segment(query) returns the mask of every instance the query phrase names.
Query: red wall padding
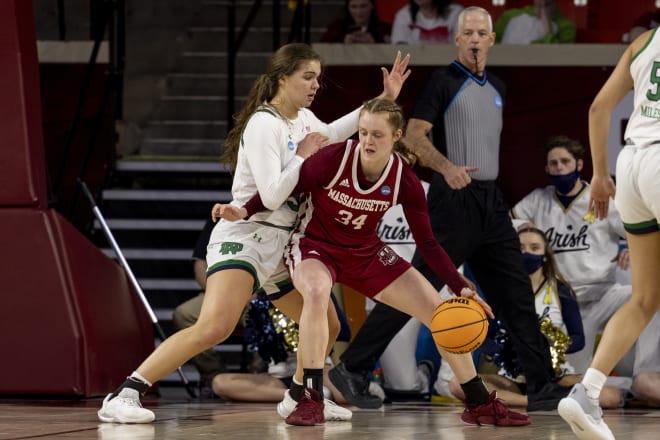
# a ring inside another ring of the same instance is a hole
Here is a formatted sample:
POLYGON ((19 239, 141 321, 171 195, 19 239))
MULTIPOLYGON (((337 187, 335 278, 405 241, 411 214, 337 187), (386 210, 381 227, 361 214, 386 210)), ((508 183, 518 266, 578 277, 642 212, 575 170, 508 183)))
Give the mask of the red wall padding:
POLYGON ((0 0, 0 70, 0 206, 47 206, 46 194, 44 152, 42 136, 36 43, 33 25, 32 2, 16 0, 0 0))
POLYGON ((53 210, 47 209, 47 205, 36 46, 33 24, 32 2, 21 0, 0 0, 0 321, 0 351, 2 358, 0 395, 61 395, 96 396, 112 391, 153 349, 154 336, 151 323, 142 305, 132 292, 124 271, 53 210))
POLYGON ((4 262, 0 277, 1 295, 0 320, 3 330, 0 334, 0 350, 3 354, 3 372, 0 376, 0 394, 53 394, 95 396, 112 391, 153 349, 153 331, 148 317, 130 288, 125 272, 117 263, 109 259, 53 210, 21 209, 0 209, 0 230, 8 231, 0 248, 0 261, 4 262))

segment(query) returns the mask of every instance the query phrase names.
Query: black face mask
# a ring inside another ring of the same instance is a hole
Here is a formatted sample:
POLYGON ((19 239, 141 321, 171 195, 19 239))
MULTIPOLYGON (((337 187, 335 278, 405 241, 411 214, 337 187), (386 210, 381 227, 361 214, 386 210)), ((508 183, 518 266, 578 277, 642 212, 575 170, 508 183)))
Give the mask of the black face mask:
POLYGON ((565 195, 569 193, 575 186, 577 181, 579 178, 579 173, 576 165, 576 169, 572 172, 564 175, 548 175, 551 184, 554 185, 558 193, 565 195))
POLYGON ((523 252, 522 255, 523 259, 523 263, 527 274, 532 274, 543 265, 544 259, 544 255, 539 255, 523 252))

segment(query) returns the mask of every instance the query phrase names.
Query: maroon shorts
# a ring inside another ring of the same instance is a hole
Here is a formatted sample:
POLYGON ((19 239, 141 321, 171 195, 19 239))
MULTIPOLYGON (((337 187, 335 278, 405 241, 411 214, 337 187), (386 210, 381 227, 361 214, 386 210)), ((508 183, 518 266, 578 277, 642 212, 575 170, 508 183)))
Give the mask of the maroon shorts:
POLYGON ((387 245, 379 240, 373 240, 366 246, 357 248, 353 247, 344 247, 305 237, 298 239, 292 239, 287 247, 285 257, 285 263, 291 275, 297 264, 306 259, 312 258, 320 260, 330 271, 334 283, 345 285, 370 298, 378 294, 411 267, 410 263, 401 257, 387 245))

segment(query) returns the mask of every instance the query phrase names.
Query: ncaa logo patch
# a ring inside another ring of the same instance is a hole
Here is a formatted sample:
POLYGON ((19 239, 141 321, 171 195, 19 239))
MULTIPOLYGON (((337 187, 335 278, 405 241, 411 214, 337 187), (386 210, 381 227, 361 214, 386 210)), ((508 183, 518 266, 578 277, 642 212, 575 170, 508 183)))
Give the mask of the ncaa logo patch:
POLYGON ((499 94, 495 96, 494 101, 495 105, 497 108, 501 108, 502 106, 503 105, 501 96, 499 94))
POLYGON ((295 147, 295 145, 293 141, 291 140, 289 140, 287 144, 288 149, 291 151, 293 151, 295 147))
POLYGON ((387 196, 392 193, 391 187, 390 187, 386 185, 380 188, 382 189, 380 190, 382 195, 387 196))
POLYGON ((389 266, 393 265, 398 261, 399 257, 390 247, 386 245, 378 251, 377 255, 381 263, 385 266, 389 266))

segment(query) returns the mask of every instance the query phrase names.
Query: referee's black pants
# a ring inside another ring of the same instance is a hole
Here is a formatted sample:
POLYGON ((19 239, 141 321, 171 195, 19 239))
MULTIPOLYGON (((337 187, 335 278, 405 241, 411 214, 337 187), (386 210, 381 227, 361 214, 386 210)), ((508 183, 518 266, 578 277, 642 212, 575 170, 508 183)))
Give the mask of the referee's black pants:
MULTIPOLYGON (((524 272, 518 236, 509 217, 509 209, 502 194, 493 181, 475 181, 461 190, 451 190, 441 174, 436 174, 428 192, 429 213, 435 237, 458 267, 466 261, 496 317, 504 322, 509 332, 527 381, 527 393, 533 393, 552 380, 553 373, 548 342, 541 332, 535 309, 534 296, 528 275, 524 272)), ((411 317, 379 302, 368 316, 355 338, 341 357, 342 362, 352 371, 371 371, 389 343, 411 317)), ((416 252, 412 264, 439 290, 444 284, 416 252)))

